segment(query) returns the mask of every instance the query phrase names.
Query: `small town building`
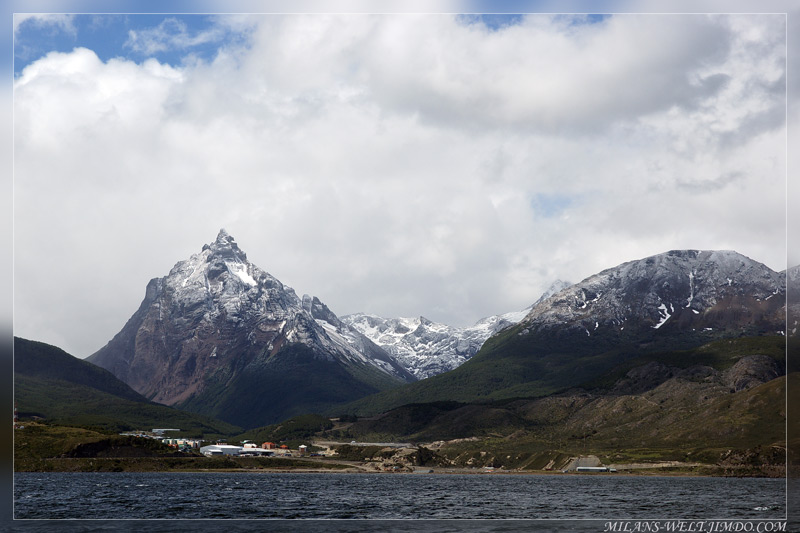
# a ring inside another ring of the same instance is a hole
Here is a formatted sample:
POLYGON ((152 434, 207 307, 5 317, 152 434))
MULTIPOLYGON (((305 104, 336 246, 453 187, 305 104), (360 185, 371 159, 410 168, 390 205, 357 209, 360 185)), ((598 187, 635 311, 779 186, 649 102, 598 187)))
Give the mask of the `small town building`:
POLYGON ((276 448, 276 444, 271 442, 264 442, 261 447, 265 449, 274 449, 276 448))
POLYGON ((175 428, 153 428, 151 432, 157 435, 162 435, 166 432, 178 432, 182 430, 175 428))
POLYGON ((577 467, 576 468, 576 472, 609 472, 609 468, 607 467, 601 466, 595 467, 583 466, 579 466, 577 467))
POLYGON ((306 445, 300 445, 298 449, 299 454, 300 456, 304 456, 308 454, 307 453, 308 450, 306 445))
POLYGON ((191 448, 195 449, 200 448, 201 441, 194 439, 187 439, 167 438, 162 439, 162 443, 172 447, 179 448, 191 448))
POLYGON ((273 456, 275 452, 271 450, 267 450, 262 448, 255 447, 253 448, 243 448, 239 456, 273 456))
POLYGON ((207 456, 219 456, 223 455, 232 456, 238 456, 244 448, 240 446, 215 444, 201 447, 200 452, 207 456))

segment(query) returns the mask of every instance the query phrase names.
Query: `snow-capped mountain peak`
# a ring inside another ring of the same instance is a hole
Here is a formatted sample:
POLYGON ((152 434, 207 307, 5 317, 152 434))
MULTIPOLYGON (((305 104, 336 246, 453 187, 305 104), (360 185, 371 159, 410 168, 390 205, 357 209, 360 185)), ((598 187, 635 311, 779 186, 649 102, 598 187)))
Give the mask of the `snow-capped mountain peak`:
POLYGON ((318 359, 371 368, 403 382, 415 379, 388 354, 354 329, 341 322, 319 299, 306 296, 299 298, 295 291, 249 261, 232 236, 222 228, 213 243, 204 245, 201 251, 176 264, 165 277, 152 279, 140 308, 117 336, 89 360, 109 370, 145 396, 170 405, 190 399, 204 389, 210 376, 262 365, 290 344, 302 344, 318 359))
POLYGON ((534 307, 521 323, 527 327, 522 333, 551 328, 570 328, 591 336, 596 329, 611 328, 621 331, 627 327, 659 329, 699 329, 711 331, 715 328, 758 325, 762 319, 772 323, 772 315, 782 312, 782 302, 786 289, 782 276, 764 265, 733 251, 674 250, 665 253, 625 263, 603 271, 560 291, 534 307))
POLYGON ((430 377, 456 368, 475 355, 487 339, 498 332, 519 322, 528 314, 533 307, 570 283, 559 280, 552 284, 533 306, 521 311, 486 317, 467 327, 454 327, 432 321, 422 316, 411 318, 405 317, 388 319, 376 315, 360 313, 343 316, 341 320, 355 328, 389 353, 410 372, 420 379, 430 377))

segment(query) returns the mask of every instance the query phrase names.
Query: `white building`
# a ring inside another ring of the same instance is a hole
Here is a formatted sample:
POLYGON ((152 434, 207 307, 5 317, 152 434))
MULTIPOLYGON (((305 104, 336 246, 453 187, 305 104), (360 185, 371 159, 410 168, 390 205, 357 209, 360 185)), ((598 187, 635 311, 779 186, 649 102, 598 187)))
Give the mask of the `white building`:
POLYGON ((239 446, 229 445, 216 444, 201 447, 200 452, 207 456, 215 456, 226 455, 235 456, 240 454, 244 447, 239 446))
POLYGON ((245 456, 271 456, 275 455, 276 450, 260 448, 254 446, 249 448, 246 444, 240 454, 240 455, 245 456))

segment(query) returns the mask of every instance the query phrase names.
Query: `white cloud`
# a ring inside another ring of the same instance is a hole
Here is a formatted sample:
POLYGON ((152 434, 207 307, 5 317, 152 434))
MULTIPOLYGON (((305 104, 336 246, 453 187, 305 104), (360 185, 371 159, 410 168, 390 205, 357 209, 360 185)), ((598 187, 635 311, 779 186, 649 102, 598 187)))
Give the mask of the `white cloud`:
MULTIPOLYGON (((16 197, 16 316, 20 335, 55 341, 83 357, 107 341, 139 305, 148 278, 165 275, 174 263, 199 250, 223 225, 234 235, 250 259, 299 291, 317 295, 337 313, 368 311, 392 316, 421 314, 458 325, 530 305, 556 277, 575 281, 621 262, 676 248, 733 248, 780 270, 784 255, 785 131, 782 87, 785 41, 781 16, 618 16, 594 25, 569 25, 569 19, 529 16, 519 24, 493 33, 446 15, 344 16, 220 18, 219 24, 247 26, 250 38, 246 46, 226 45, 213 61, 174 68, 150 60, 140 64, 120 59, 103 63, 88 49, 47 56, 25 68, 15 84, 16 197)), ((153 34, 136 46, 188 46, 192 37, 179 29, 168 36, 153 34)))
MULTIPOLYGON (((184 21, 174 17, 166 17, 157 27, 138 30, 129 30, 128 37, 123 46, 141 54, 152 55, 162 52, 177 50, 187 50, 201 45, 218 42, 225 36, 225 25, 214 25, 207 30, 191 33, 184 21)), ((239 19, 231 19, 233 23, 239 19)))

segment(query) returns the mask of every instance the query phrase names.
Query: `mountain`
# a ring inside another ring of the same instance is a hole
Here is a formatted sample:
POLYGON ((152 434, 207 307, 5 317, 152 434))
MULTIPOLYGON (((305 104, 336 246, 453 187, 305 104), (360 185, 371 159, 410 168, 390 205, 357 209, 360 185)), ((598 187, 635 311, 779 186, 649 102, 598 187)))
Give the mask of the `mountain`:
POLYGON ((116 336, 87 360, 110 371, 148 399, 216 417, 247 428, 265 425, 296 414, 323 409, 416 379, 393 360, 391 356, 353 328, 341 322, 319 299, 306 296, 300 299, 292 289, 251 263, 232 237, 223 228, 213 242, 186 260, 178 262, 165 277, 152 279, 148 284, 142 304, 116 336))
MULTIPOLYGON (((668 404, 696 406, 698 402, 706 404, 710 398, 731 401, 733 394, 745 392, 784 376, 785 353, 781 338, 773 336, 716 341, 691 350, 647 355, 619 366, 580 389, 573 389, 542 398, 506 400, 476 404, 445 402, 405 405, 370 418, 361 419, 351 426, 349 437, 363 439, 377 437, 400 440, 442 440, 490 435, 497 432, 509 435, 520 429, 527 429, 537 432, 568 417, 573 419, 571 431, 577 430, 579 426, 592 427, 603 425, 617 434, 623 419, 638 426, 637 431, 641 436, 642 417, 630 412, 603 412, 598 409, 598 403, 619 405, 621 399, 634 400, 653 414, 668 415, 675 422, 686 419, 688 414, 703 415, 703 409, 681 409, 676 412, 663 411, 668 404), (655 391, 659 391, 659 402, 646 402, 643 398, 652 397, 655 391)), ((708 419, 703 427, 686 427, 706 436, 695 440, 707 442, 709 433, 718 436, 721 428, 729 419, 717 420, 710 424, 708 419)), ((785 422, 779 414, 780 405, 769 415, 770 423, 782 426, 785 422)), ((670 432, 664 426, 654 425, 649 430, 656 431, 662 441, 670 432)))
POLYGON ((54 346, 14 337, 14 393, 16 406, 21 417, 39 417, 48 421, 64 425, 94 426, 121 431, 138 429, 167 428, 177 428, 197 434, 234 434, 239 428, 227 423, 150 402, 106 370, 73 356, 54 346))
POLYGON ((359 313, 342 316, 342 321, 358 330, 376 344, 392 355, 402 366, 419 379, 427 378, 456 368, 475 355, 486 340, 498 332, 519 322, 529 313, 532 308, 553 294, 567 287, 569 283, 558 280, 530 307, 526 310, 487 317, 468 327, 454 327, 431 321, 422 316, 415 318, 385 318, 375 315, 359 313))
POLYGON ((571 282, 565 281, 558 279, 551 284, 548 288, 528 309, 528 314, 534 308, 552 296, 569 287, 573 285, 571 282))
POLYGON ((606 330, 622 333, 626 328, 640 334, 649 333, 653 330, 672 333, 700 330, 741 333, 750 332, 773 333, 784 332, 783 324, 786 289, 784 277, 763 265, 733 251, 705 251, 688 250, 668 252, 637 261, 632 261, 604 271, 560 292, 533 309, 523 321, 522 335, 534 332, 559 330, 560 334, 592 335, 606 330))
POLYGON ((605 464, 680 461, 717 465, 712 472, 739 475, 785 476, 786 408, 785 345, 783 336, 722 339, 690 350, 648 355, 629 361, 596 380, 590 387, 570 390, 540 398, 521 398, 478 403, 440 402, 410 404, 337 428, 339 440, 414 442, 435 442, 429 445, 458 466, 496 466, 537 470, 554 467, 551 461, 589 454, 601 456, 605 464))
POLYGON ((393 356, 397 362, 419 379, 427 378, 453 369, 461 365, 478 351, 485 340, 494 333, 519 321, 527 315, 527 310, 522 312, 487 318, 470 327, 458 328, 431 321, 422 316, 415 318, 393 318, 389 319, 374 315, 360 313, 342 316, 342 320, 362 333, 393 356))
POLYGON ((599 273, 564 289, 535 306, 519 324, 501 331, 487 340, 476 355, 455 370, 356 402, 348 408, 357 413, 375 413, 409 403, 448 400, 471 402, 506 398, 545 396, 566 388, 578 386, 641 354, 689 349, 720 338, 765 335, 783 335, 785 327, 785 278, 763 265, 734 251, 673 251, 626 263, 599 273))

